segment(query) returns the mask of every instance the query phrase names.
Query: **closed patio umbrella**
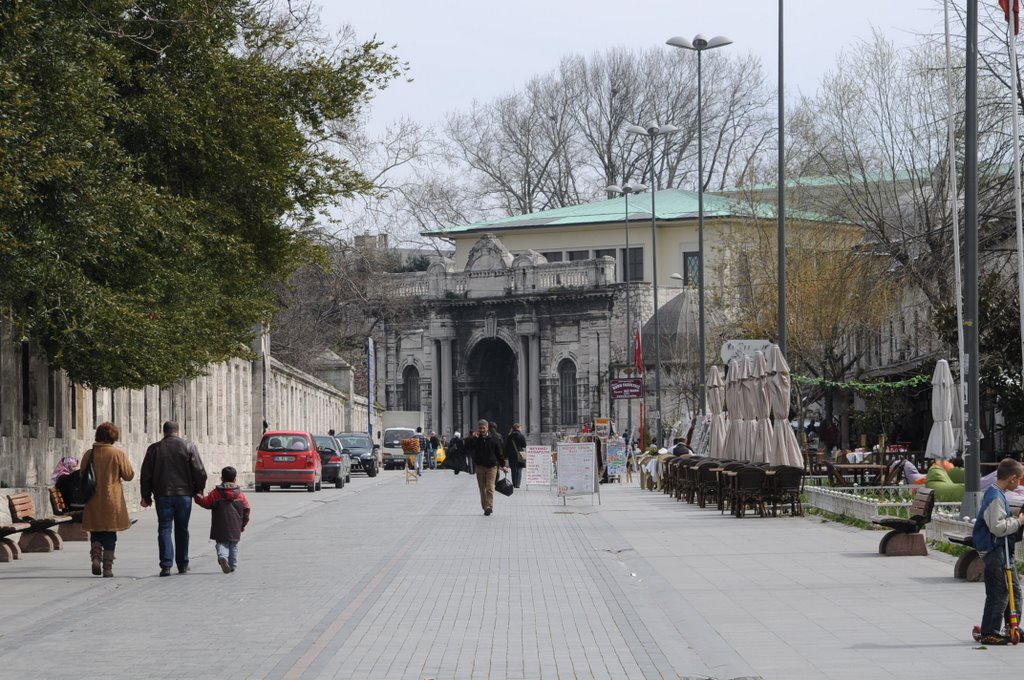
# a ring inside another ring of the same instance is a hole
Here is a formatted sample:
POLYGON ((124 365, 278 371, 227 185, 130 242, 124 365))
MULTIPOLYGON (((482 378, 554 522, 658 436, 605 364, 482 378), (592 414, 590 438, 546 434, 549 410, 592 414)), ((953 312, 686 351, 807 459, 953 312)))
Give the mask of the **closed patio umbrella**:
POLYGON ((792 429, 789 424, 789 414, 791 390, 791 381, 789 367, 779 345, 771 345, 767 360, 769 375, 768 388, 774 422, 770 462, 774 465, 788 465, 803 467, 804 463, 798 442, 792 429))
POLYGON ((934 421, 928 439, 925 452, 927 457, 945 459, 954 456, 956 452, 956 440, 952 429, 953 397, 954 383, 946 360, 938 360, 933 375, 931 408, 934 421))
POLYGON ((709 372, 707 387, 707 396, 708 408, 711 419, 710 426, 710 444, 709 457, 721 458, 725 447, 725 439, 727 435, 726 418, 724 411, 725 397, 725 383, 717 366, 712 365, 709 372))
POLYGON ((770 462, 772 438, 773 438, 769 398, 767 388, 768 375, 766 358, 763 352, 757 350, 751 358, 751 371, 750 388, 748 394, 750 399, 751 459, 757 462, 770 462))
POLYGON ((739 407, 739 416, 734 424, 737 430, 736 437, 736 459, 741 460, 753 460, 753 423, 752 416, 755 398, 754 393, 753 361, 751 357, 745 356, 739 360, 739 395, 737 400, 739 407))
POLYGON ((741 418, 742 408, 740 401, 740 361, 734 358, 728 363, 725 385, 725 395, 728 412, 726 435, 722 453, 722 457, 740 459, 737 439, 740 431, 739 423, 741 418))

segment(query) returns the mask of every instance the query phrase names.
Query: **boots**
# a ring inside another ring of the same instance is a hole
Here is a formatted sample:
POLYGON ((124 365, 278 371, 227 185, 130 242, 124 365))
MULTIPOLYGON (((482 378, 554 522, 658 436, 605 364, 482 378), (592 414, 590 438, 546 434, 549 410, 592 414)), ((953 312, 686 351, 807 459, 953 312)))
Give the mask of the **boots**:
POLYGON ((112 568, 112 564, 115 558, 113 550, 108 550, 104 551, 102 561, 103 565, 103 569, 102 573, 103 577, 113 577, 112 568))
POLYGON ((103 558, 104 551, 102 545, 98 542, 93 541, 91 544, 90 553, 92 574, 97 576, 101 574, 101 562, 103 558))

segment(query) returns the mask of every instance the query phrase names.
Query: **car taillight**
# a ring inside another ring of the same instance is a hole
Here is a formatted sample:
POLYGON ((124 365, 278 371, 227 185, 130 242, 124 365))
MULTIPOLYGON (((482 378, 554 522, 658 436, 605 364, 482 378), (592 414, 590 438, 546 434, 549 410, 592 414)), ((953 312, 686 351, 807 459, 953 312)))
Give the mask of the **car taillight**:
POLYGON ((306 457, 306 463, 307 467, 315 467, 314 455, 310 455, 306 457))
POLYGON ((341 457, 337 455, 333 455, 329 458, 328 463, 341 463, 341 457))
POLYGON ((256 468, 261 468, 263 467, 265 462, 265 458, 262 454, 258 454, 256 462, 256 468))

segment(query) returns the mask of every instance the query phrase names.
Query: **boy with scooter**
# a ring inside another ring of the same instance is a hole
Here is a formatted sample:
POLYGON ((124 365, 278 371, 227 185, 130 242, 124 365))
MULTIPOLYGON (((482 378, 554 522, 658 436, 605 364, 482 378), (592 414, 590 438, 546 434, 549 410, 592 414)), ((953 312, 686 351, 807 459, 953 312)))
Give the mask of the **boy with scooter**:
POLYGON ((995 481, 984 494, 973 531, 973 544, 983 559, 986 597, 981 625, 974 628, 974 640, 986 645, 997 645, 1018 644, 1020 637, 1018 623, 1020 596, 1020 587, 1014 557, 1014 547, 1016 534, 1024 522, 1024 512, 1017 516, 1011 515, 1005 491, 1016 488, 1024 471, 1024 466, 1008 457, 999 462, 995 481), (1008 634, 1002 635, 1001 630, 1005 620, 1008 634))

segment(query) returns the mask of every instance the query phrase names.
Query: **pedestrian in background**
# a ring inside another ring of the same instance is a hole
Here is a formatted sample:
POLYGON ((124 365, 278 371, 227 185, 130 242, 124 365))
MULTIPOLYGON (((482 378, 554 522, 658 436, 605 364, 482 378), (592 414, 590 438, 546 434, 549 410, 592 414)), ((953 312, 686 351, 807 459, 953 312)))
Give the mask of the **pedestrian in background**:
POLYGON ((424 456, 428 455, 430 446, 429 441, 424 435, 421 426, 417 426, 415 437, 419 444, 419 450, 416 455, 416 463, 417 475, 421 475, 424 467, 424 456))
POLYGON ((82 456, 81 469, 92 465, 96 481, 95 491, 84 507, 82 519, 82 528, 90 533, 90 554, 92 574, 113 577, 112 566, 115 556, 117 532, 130 529, 131 523, 124 496, 122 482, 133 480, 134 470, 126 453, 113 445, 119 440, 119 429, 112 422, 104 422, 97 427, 94 445, 82 456))
POLYGON ((226 466, 221 471, 221 484, 217 486, 207 495, 198 494, 194 496, 195 502, 202 507, 212 510, 210 538, 215 541, 219 565, 224 573, 233 573, 237 568, 238 545, 241 535, 250 519, 251 506, 240 487, 236 484, 237 472, 233 466, 226 466))
POLYGON ((428 462, 430 470, 436 470, 436 457, 442 445, 441 441, 435 431, 432 431, 429 439, 430 448, 428 462))
POLYGON ((142 465, 141 482, 142 507, 150 507, 154 497, 158 523, 158 536, 160 576, 169 576, 171 564, 176 564, 180 575, 189 571, 189 523, 193 496, 202 492, 205 486, 207 475, 201 457, 195 444, 181 437, 178 423, 171 421, 163 423, 163 439, 149 446, 142 465))
POLYGON ((496 438, 491 434, 488 421, 482 419, 478 421, 477 429, 465 442, 474 463, 481 503, 485 516, 491 515, 493 511, 494 491, 498 468, 507 469, 500 437, 496 438))
POLYGON ((514 488, 519 488, 522 476, 522 470, 526 467, 525 452, 527 444, 525 437, 522 432, 520 423, 514 423, 507 437, 506 452, 506 457, 511 470, 511 478, 514 488))

